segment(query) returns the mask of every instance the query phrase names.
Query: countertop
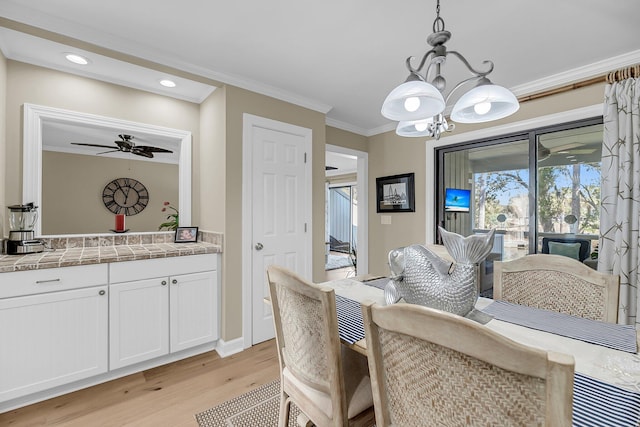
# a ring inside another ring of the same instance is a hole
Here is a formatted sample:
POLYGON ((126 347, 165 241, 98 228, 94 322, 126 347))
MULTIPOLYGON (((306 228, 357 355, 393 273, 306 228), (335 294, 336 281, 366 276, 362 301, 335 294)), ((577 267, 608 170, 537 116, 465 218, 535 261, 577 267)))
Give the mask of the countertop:
POLYGON ((198 235, 198 241, 193 243, 174 243, 175 232, 127 233, 114 235, 110 234, 64 235, 41 238, 47 249, 40 253, 21 255, 12 255, 0 254, 0 273, 84 265, 149 259, 215 253, 221 253, 223 245, 223 233, 199 230, 198 235))
POLYGON ((40 253, 21 255, 0 255, 0 273, 72 266, 148 259, 214 253, 222 253, 222 246, 212 243, 198 242, 196 243, 158 243, 131 245, 123 245, 88 247, 81 247, 61 249, 49 249, 40 253))

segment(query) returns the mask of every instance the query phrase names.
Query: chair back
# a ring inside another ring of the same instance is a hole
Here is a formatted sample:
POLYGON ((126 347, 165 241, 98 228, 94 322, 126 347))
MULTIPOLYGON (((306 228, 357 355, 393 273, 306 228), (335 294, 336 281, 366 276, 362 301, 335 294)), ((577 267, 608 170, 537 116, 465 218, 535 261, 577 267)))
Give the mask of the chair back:
POLYGON ((501 300, 531 307, 549 310, 589 319, 616 323, 618 312, 619 276, 600 273, 578 261, 565 256, 541 254, 531 254, 512 261, 494 262, 494 284, 493 297, 497 300, 501 300))
POLYGON ((549 352, 519 344, 471 320, 449 313, 418 305, 400 304, 384 307, 372 303, 363 305, 363 312, 377 426, 476 425, 523 426, 528 425, 571 426, 574 361, 572 356, 549 352))
POLYGON ((342 376, 341 344, 338 333, 335 294, 333 289, 307 282, 289 270, 278 266, 269 266, 267 271, 281 371, 287 369, 300 383, 331 396, 331 406, 336 419, 346 419, 346 400, 341 392, 344 388, 344 380, 342 376))

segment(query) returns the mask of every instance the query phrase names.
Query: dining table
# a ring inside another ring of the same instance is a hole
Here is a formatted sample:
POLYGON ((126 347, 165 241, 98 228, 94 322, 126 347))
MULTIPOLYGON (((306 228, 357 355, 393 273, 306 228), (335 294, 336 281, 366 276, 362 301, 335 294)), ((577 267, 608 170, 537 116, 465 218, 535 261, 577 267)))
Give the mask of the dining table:
MULTIPOLYGON (((640 426, 640 358, 637 345, 637 333, 634 327, 626 327, 627 340, 631 346, 623 350, 570 337, 547 331, 525 326, 491 316, 483 326, 519 343, 549 351, 573 355, 575 362, 574 391, 574 426, 587 426, 636 427, 640 426), (628 336, 629 328, 632 330, 632 337, 628 336)), ((367 275, 319 283, 335 290, 339 333, 343 344, 362 354, 367 355, 367 348, 362 321, 361 304, 370 301, 385 306, 384 287, 388 279, 367 275)), ((475 306, 476 310, 488 313, 495 304, 493 299, 480 297, 475 306)), ((614 329, 618 325, 603 325, 614 329)), ((521 306, 524 311, 532 309, 521 306)))

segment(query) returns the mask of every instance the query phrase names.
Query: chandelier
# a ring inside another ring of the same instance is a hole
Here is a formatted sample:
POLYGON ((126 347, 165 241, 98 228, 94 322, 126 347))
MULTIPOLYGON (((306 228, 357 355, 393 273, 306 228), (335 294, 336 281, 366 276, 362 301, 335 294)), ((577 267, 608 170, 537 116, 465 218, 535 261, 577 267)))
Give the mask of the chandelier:
POLYGON ((410 73, 406 81, 391 91, 383 103, 381 112, 383 116, 389 119, 399 121, 395 132, 400 136, 415 137, 432 137, 438 140, 442 132, 453 130, 455 124, 447 122, 444 113, 452 94, 462 87, 473 84, 472 88, 462 95, 454 104, 449 119, 459 123, 478 123, 492 121, 506 117, 516 112, 519 108, 519 104, 514 94, 504 87, 493 84, 487 77, 493 71, 494 65, 490 60, 483 61, 487 71, 475 70, 462 55, 455 51, 447 51, 445 44, 451 37, 451 33, 445 30, 444 20, 440 16, 440 0, 437 0, 436 15, 433 25, 433 32, 426 40, 433 48, 425 53, 416 69, 412 64, 413 57, 406 58, 406 66, 410 73), (448 55, 456 56, 467 68, 472 76, 458 83, 444 99, 443 93, 446 87, 446 81, 440 72, 445 63, 448 55))

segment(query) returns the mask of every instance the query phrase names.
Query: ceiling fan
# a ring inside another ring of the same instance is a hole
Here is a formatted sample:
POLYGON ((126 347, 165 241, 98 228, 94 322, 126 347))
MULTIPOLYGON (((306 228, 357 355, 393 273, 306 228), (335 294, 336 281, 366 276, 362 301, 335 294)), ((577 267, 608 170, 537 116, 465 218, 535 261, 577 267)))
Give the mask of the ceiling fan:
POLYGON ((549 148, 545 146, 540 142, 538 142, 538 161, 546 160, 548 158, 552 155, 556 154, 560 154, 564 155, 571 154, 575 155, 584 154, 590 154, 597 150, 594 148, 579 149, 586 144, 577 142, 570 143, 555 147, 549 148))
POLYGON ((111 150, 99 153, 96 153, 97 155, 120 151, 121 152, 131 153, 137 155, 149 158, 153 158, 155 153, 173 153, 173 151, 158 147, 148 146, 138 146, 133 142, 134 136, 126 134, 120 134, 117 136, 121 139, 114 141, 117 147, 105 145, 85 143, 70 143, 76 145, 105 148, 111 149, 111 150))

